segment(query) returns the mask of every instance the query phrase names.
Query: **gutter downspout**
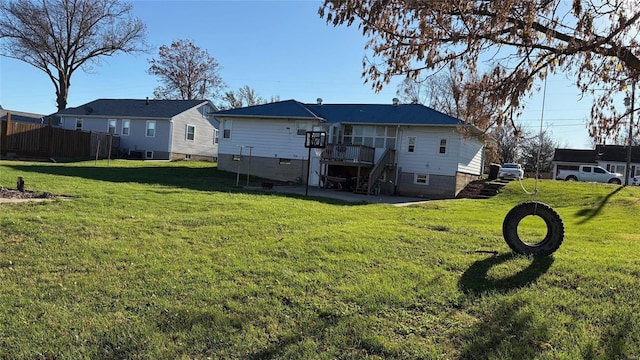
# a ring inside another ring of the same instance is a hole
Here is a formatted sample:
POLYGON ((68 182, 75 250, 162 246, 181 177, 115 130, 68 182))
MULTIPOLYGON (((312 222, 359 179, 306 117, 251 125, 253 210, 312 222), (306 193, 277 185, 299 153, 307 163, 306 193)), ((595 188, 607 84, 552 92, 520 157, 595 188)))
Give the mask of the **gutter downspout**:
POLYGON ((173 124, 173 119, 172 117, 169 121, 169 130, 168 147, 169 160, 173 160, 171 159, 172 155, 172 145, 174 122, 173 124))

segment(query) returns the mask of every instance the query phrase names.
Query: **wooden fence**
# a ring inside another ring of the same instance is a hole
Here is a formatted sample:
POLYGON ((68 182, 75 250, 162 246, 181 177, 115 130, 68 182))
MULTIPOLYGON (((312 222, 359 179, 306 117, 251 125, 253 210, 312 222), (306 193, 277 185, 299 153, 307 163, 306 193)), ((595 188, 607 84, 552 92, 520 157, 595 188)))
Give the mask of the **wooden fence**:
POLYGON ((46 125, 17 122, 12 122, 9 115, 8 120, 0 122, 0 153, 7 156, 47 158, 96 158, 96 152, 99 158, 110 158, 109 150, 113 155, 119 151, 120 137, 105 133, 86 132, 74 130, 68 130, 46 125))

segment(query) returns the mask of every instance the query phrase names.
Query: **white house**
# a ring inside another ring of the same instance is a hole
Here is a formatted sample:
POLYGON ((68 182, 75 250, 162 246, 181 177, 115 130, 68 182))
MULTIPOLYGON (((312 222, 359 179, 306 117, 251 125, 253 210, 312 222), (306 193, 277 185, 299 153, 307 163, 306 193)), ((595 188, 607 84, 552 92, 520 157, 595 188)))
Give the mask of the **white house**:
MULTIPOLYGON (((559 148, 555 149, 554 156, 552 161, 554 178, 558 180, 565 180, 556 178, 560 170, 577 170, 580 165, 584 164, 597 165, 602 167, 609 171, 616 173, 627 174, 627 160, 629 153, 629 147, 620 145, 597 145, 595 149, 565 149, 559 148)), ((640 176, 640 146, 633 146, 631 150, 630 169, 628 183, 631 184, 635 176, 640 176)))
POLYGON ((172 160, 184 159, 215 160, 218 154, 217 133, 218 122, 211 114, 217 110, 209 100, 171 100, 99 99, 74 108, 68 108, 57 113, 62 128, 96 132, 111 133, 120 136, 120 151, 132 158, 172 160))
POLYGON ((453 197, 471 181, 479 178, 483 173, 484 145, 478 129, 457 119, 419 104, 400 104, 396 101, 392 104, 323 104, 319 98, 317 104, 305 104, 292 100, 216 112, 215 116, 220 122, 220 136, 218 166, 220 170, 243 173, 279 181, 307 183, 312 186, 335 186, 366 194, 381 193, 439 198, 453 197), (308 148, 308 131, 326 132, 326 148, 308 148))

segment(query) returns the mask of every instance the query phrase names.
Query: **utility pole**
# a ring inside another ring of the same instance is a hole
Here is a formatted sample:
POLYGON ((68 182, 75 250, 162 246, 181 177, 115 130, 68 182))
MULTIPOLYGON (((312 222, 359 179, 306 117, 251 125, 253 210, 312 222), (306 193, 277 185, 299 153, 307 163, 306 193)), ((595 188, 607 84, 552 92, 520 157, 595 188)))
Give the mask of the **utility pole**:
POLYGON ((628 134, 628 144, 627 155, 626 168, 625 185, 629 185, 629 178, 632 176, 631 171, 631 159, 633 142, 632 139, 633 123, 635 92, 635 79, 632 83, 631 99, 625 97, 625 105, 630 107, 629 131, 628 134))

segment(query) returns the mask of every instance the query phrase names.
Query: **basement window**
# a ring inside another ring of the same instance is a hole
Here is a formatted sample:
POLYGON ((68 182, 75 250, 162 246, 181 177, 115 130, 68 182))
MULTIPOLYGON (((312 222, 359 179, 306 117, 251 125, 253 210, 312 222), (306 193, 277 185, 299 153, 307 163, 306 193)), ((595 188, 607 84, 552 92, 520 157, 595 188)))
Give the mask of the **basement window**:
POLYGON ((279 164, 282 165, 290 165, 291 163, 291 159, 281 158, 279 160, 279 164))
POLYGON ((429 183, 429 175, 427 174, 420 174, 416 173, 415 175, 414 173, 414 184, 423 185, 428 185, 429 183))
POLYGON ((146 151, 145 154, 145 158, 148 159, 153 159, 153 151, 146 151))

